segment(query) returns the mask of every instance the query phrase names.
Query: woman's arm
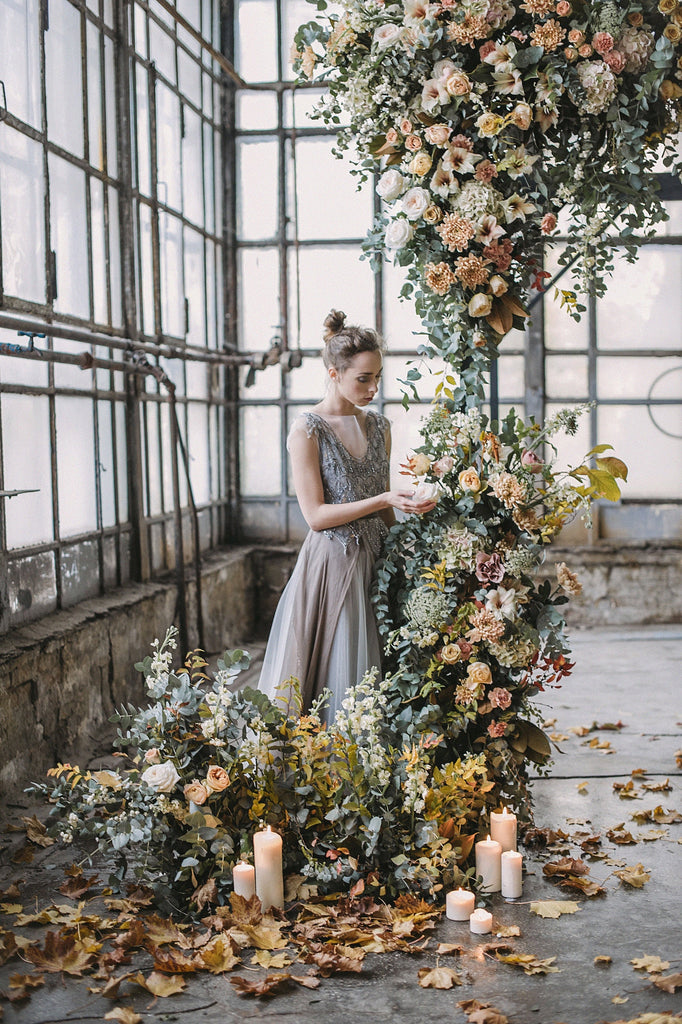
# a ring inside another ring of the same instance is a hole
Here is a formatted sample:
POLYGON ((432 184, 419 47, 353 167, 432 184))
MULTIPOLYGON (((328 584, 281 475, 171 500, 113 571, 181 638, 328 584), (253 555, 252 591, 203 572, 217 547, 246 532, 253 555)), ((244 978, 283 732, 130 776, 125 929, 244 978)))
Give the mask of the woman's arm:
POLYGON ((289 444, 294 484, 297 498, 305 520, 313 531, 321 531, 345 524, 371 514, 392 514, 392 509, 397 508, 406 513, 421 513, 434 507, 434 501, 414 501, 411 497, 411 492, 389 490, 369 498, 351 502, 336 504, 326 504, 319 466, 319 458, 317 442, 314 437, 308 437, 304 431, 297 430, 290 435, 289 444))

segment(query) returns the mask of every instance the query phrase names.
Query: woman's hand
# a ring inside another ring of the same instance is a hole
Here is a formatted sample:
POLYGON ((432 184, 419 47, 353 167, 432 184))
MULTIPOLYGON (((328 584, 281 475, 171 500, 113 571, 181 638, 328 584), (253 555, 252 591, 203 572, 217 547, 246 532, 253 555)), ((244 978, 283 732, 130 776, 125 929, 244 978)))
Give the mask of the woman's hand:
POLYGON ((415 514, 420 515, 430 511, 437 505, 437 499, 431 499, 415 498, 412 491, 396 491, 387 491, 384 496, 388 506, 407 514, 415 514))

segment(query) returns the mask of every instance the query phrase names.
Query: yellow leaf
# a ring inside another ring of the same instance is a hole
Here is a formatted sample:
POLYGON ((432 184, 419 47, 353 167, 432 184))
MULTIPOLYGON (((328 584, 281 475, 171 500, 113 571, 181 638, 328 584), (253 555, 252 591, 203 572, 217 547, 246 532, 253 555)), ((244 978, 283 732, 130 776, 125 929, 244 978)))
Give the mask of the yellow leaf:
POLYGON ((574 901, 560 900, 547 900, 543 901, 535 901, 530 903, 530 911, 541 917, 555 919, 565 914, 573 914, 580 910, 580 904, 574 901))
POLYGON ((287 967, 296 962, 285 952, 281 952, 274 955, 268 950, 262 949, 257 949, 250 963, 268 969, 282 969, 287 967))
POLYGON ((164 998, 180 993, 186 987, 186 983, 182 976, 178 974, 169 975, 154 971, 146 978, 140 973, 130 979, 157 997, 164 998))
POLYGON ((623 1004, 628 1001, 629 997, 613 996, 611 1001, 615 1004, 623 1004))
POLYGON ((92 773, 92 777, 103 787, 117 790, 121 788, 123 783, 121 779, 117 774, 105 770, 92 773))
POLYGON ((659 957, 655 955, 646 955, 640 958, 635 958, 630 961, 635 970, 645 970, 648 974, 661 973, 669 968, 671 963, 664 961, 659 957))
POLYGON ((624 868, 615 872, 616 876, 623 882, 628 885, 635 888, 642 888, 644 884, 650 880, 651 874, 645 870, 643 864, 639 863, 637 865, 624 868))
POLYGON ((227 938, 218 935, 199 951, 199 957, 208 971, 214 974, 219 974, 230 970, 240 962, 239 958, 235 956, 231 944, 227 938))
POLYGON ((520 937, 521 933, 519 926, 515 925, 499 927, 495 932, 497 938, 516 937, 520 937))
POLYGON ((454 970, 450 968, 438 966, 434 968, 421 968, 418 973, 419 985, 425 988, 433 988, 445 990, 462 984, 462 979, 454 970))
POLYGON ((595 460, 598 468, 605 471, 615 477, 620 479, 627 480, 628 472, 628 466, 621 460, 612 456, 608 456, 603 458, 598 458, 595 460))
POLYGON ((140 1024, 142 1018, 140 1014, 128 1007, 117 1007, 106 1013, 104 1017, 105 1020, 113 1020, 119 1022, 119 1024, 140 1024))
POLYGON ((594 958, 594 965, 600 965, 607 966, 612 964, 612 960, 611 956, 607 955, 599 955, 594 958))

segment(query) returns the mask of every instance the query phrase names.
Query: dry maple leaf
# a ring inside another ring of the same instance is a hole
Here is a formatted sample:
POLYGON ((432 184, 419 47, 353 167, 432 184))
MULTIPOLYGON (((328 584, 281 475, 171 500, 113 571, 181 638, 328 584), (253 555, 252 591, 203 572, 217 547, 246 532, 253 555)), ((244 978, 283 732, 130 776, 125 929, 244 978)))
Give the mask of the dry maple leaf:
MULTIPOLYGON (((637 841, 629 831, 625 830, 624 823, 622 823, 607 831, 607 837, 614 843, 618 845, 625 845, 636 844, 637 841)), ((636 818, 636 814, 631 817, 636 818)))
POLYGON ((147 940, 151 945, 156 946, 175 944, 182 946, 186 944, 185 932, 189 926, 179 925, 169 918, 165 919, 155 914, 144 917, 143 922, 147 940))
POLYGON ((147 934, 143 920, 138 918, 134 920, 121 925, 122 931, 118 934, 114 940, 114 945, 124 950, 126 950, 145 946, 147 941, 147 934))
POLYGON ((624 883, 634 888, 642 888, 644 884, 650 880, 651 874, 647 872, 642 864, 638 862, 635 866, 631 866, 615 871, 615 875, 624 883))
POLYGON ((649 783, 645 782, 641 785, 643 789, 649 792, 671 792, 673 787, 670 785, 669 778, 666 778, 662 783, 649 783))
POLYGON ((26 844, 15 852, 11 859, 12 864, 29 864, 33 862, 34 856, 34 850, 30 845, 26 844))
POLYGON ((197 971, 197 966, 193 959, 187 957, 179 951, 174 949, 163 950, 150 944, 148 948, 149 953, 153 956, 154 962, 154 970, 169 974, 176 974, 193 973, 197 971))
POLYGON ((0 967, 19 953, 19 948, 15 936, 8 932, 0 936, 0 967))
POLYGON ((165 998, 182 992, 186 987, 186 982, 183 977, 177 974, 170 975, 154 971, 146 978, 140 973, 133 975, 130 980, 137 984, 156 997, 165 998))
POLYGON ((119 1024, 140 1024, 143 1017, 130 1007, 116 1007, 104 1015, 104 1020, 113 1020, 119 1022, 119 1024))
POLYGON ((516 925, 512 925, 508 926, 502 926, 498 927, 495 933, 497 938, 501 938, 520 937, 521 935, 520 927, 516 925))
POLYGON ((555 973, 559 973, 559 968, 553 966, 556 957, 552 957, 542 960, 532 954, 518 954, 504 955, 497 953, 497 959, 501 962, 520 967, 528 975, 555 973))
POLYGON ((77 899, 85 893, 99 881, 98 876, 93 876, 87 877, 82 873, 74 875, 59 886, 59 892, 73 899, 77 899))
POLYGON ((215 904, 218 900, 218 893, 216 879, 212 878, 203 885, 195 890, 190 901, 197 906, 197 912, 201 912, 206 905, 211 904, 215 904))
POLYGON ((206 970, 213 974, 220 974, 232 970, 240 961, 236 955, 230 940, 222 935, 218 935, 199 951, 194 962, 200 961, 206 970))
POLYGON ((459 974, 452 969, 447 967, 436 966, 435 968, 422 968, 418 971, 419 985, 424 988, 433 988, 442 990, 446 990, 462 984, 462 980, 459 974))
POLYGON ((657 973, 661 973, 670 968, 670 963, 655 955, 644 955, 643 957, 630 960, 634 970, 644 970, 648 973, 652 974, 657 973))
POLYGON ((272 968, 273 969, 281 970, 292 965, 296 961, 291 958, 287 952, 281 952, 273 955, 270 951, 258 949, 255 952, 250 962, 255 966, 260 966, 267 970, 272 968))
POLYGON ((673 974, 652 979, 654 985, 658 988, 668 993, 674 993, 677 989, 682 988, 682 973, 673 974))
POLYGON ((598 896, 605 894, 606 890, 597 883, 589 879, 582 877, 571 875, 561 880, 558 885, 562 888, 576 890, 588 897, 598 896))
POLYGON ((19 886, 24 883, 24 879, 20 879, 16 882, 14 882, 5 890, 0 891, 0 900, 13 900, 21 897, 21 895, 19 886))
POLYGON ((559 860, 547 863, 543 867, 543 873, 548 877, 561 877, 579 875, 587 875, 590 870, 588 865, 580 859, 567 857, 559 860))
POLYGON ((462 945, 450 943, 446 943, 440 942, 436 949, 436 955, 462 955, 464 952, 464 948, 462 945))
POLYGON ((96 962, 96 955, 81 948, 74 936, 65 936, 56 932, 48 931, 45 936, 45 945, 43 949, 32 945, 24 951, 24 957, 41 970, 51 973, 66 973, 73 976, 80 976, 96 962))
POLYGON ((21 820, 26 825, 26 835, 28 840, 36 845, 43 847, 47 847, 54 844, 56 840, 48 835, 45 825, 40 822, 34 814, 31 818, 22 816, 21 820))
POLYGON ((463 1011, 468 1018, 469 1024, 508 1024, 508 1018, 497 1009, 489 1003, 473 999, 461 1001, 457 1004, 463 1011))
POLYGON ((364 951, 354 950, 354 954, 362 953, 360 957, 356 955, 349 956, 347 947, 333 946, 327 948, 318 944, 317 948, 312 948, 300 955, 301 962, 314 964, 322 977, 328 977, 335 973, 362 973, 363 967, 364 951))
POLYGON ((285 973, 281 974, 269 974, 264 978, 259 980, 251 981, 242 977, 231 978, 230 982, 240 995, 250 996, 258 998, 271 996, 277 992, 289 988, 292 980, 290 974, 285 973))
POLYGON ((580 906, 576 901, 562 900, 544 900, 530 902, 530 911, 543 918, 556 919, 565 914, 574 914, 580 910, 580 906))

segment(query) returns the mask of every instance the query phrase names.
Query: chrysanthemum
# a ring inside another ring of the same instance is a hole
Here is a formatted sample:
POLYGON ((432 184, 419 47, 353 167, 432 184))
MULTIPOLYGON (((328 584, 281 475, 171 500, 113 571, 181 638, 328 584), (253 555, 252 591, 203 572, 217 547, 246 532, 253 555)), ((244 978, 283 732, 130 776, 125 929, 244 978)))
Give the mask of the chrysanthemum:
POLYGON ((468 255, 470 256, 461 257, 456 260, 454 274, 462 283, 466 288, 473 289, 479 285, 486 284, 489 278, 489 271, 487 267, 488 261, 477 255, 468 255))
POLYGON ((489 26, 484 16, 467 13, 461 22, 452 22, 449 27, 447 33, 448 39, 463 45, 467 45, 474 46, 476 40, 486 38, 489 32, 489 26))
POLYGON ((536 17, 543 17, 556 10, 556 4, 555 0, 526 0, 520 5, 522 9, 536 17))
POLYGON ((495 643, 501 639, 505 631, 505 624, 492 611, 484 607, 475 612, 471 620, 472 627, 467 634, 467 639, 475 643, 482 641, 488 641, 495 643))
POLYGON ((499 474, 496 478, 491 478, 492 486, 493 491, 498 499, 508 508, 515 508, 522 504, 526 498, 526 488, 517 477, 507 471, 499 474))
POLYGON ((425 272, 425 278, 427 286, 436 294, 442 296, 448 292, 452 284, 456 278, 448 264, 444 262, 436 264, 430 263, 426 265, 425 272))
POLYGON ((475 228, 471 221, 464 217, 453 213, 446 216, 440 226, 436 229, 441 236, 444 244, 451 252, 458 251, 465 251, 469 242, 475 235, 475 228))
POLYGON ((532 35, 531 40, 533 45, 543 47, 546 52, 551 52, 559 48, 566 36, 566 29, 557 21, 553 19, 536 27, 532 35))

